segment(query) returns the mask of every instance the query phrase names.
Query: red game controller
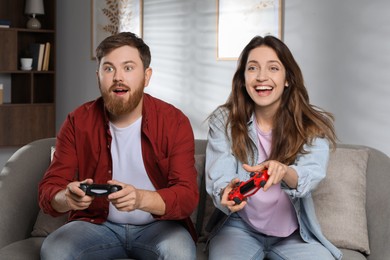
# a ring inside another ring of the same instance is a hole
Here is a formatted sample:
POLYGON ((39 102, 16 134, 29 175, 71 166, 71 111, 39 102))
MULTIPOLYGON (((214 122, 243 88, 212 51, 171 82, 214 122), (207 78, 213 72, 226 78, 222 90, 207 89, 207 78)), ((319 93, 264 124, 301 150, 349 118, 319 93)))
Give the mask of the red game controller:
POLYGON ((250 174, 251 178, 245 182, 238 182, 236 187, 231 190, 228 195, 228 200, 233 200, 236 204, 240 204, 246 198, 253 195, 261 188, 265 185, 269 177, 267 169, 265 169, 259 172, 253 172, 250 174))

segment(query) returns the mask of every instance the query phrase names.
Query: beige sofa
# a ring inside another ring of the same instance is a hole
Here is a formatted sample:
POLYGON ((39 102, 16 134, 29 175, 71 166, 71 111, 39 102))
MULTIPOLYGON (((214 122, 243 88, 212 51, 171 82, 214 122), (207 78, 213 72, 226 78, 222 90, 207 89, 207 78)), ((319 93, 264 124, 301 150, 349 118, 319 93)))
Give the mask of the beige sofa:
MULTIPOLYGON (((379 151, 369 147, 353 145, 339 145, 336 151, 332 152, 327 177, 320 185, 313 196, 319 221, 326 236, 343 251, 344 259, 365 259, 376 260, 390 259, 390 248, 387 243, 390 235, 390 158, 379 151)), ((47 234, 64 223, 66 217, 54 218, 45 215, 40 212, 37 202, 37 185, 50 162, 50 148, 55 145, 55 138, 48 138, 35 141, 21 148, 8 160, 0 174, 0 260, 39 259, 40 245, 47 234)), ((200 194, 201 198, 199 206, 192 217, 200 236, 198 247, 198 259, 207 259, 207 251, 203 250, 207 233, 204 228, 213 209, 213 205, 204 190, 204 156, 206 144, 206 140, 196 140, 196 166, 199 172, 200 194)))

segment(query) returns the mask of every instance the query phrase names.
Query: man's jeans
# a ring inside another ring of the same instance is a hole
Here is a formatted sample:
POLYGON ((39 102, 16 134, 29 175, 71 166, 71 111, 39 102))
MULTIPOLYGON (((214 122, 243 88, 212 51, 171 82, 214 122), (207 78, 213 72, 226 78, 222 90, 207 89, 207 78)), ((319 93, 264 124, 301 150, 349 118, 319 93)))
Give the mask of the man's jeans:
POLYGON ((100 259, 133 258, 138 259, 196 259, 196 246, 190 234, 183 226, 176 222, 172 221, 158 221, 145 225, 138 226, 132 225, 124 225, 107 222, 101 225, 91 223, 82 221, 75 221, 68 223, 49 235, 45 240, 41 249, 41 260, 100 259))

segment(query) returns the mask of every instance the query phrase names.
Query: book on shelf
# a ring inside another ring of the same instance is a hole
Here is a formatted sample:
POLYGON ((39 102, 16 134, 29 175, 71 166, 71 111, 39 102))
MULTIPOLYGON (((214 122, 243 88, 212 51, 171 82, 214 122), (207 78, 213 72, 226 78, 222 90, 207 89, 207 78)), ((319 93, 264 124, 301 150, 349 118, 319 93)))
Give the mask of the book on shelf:
POLYGON ((42 70, 43 62, 44 54, 45 44, 39 44, 39 52, 38 56, 37 69, 35 70, 40 71, 42 70))
POLYGON ((11 24, 10 20, 2 19, 0 19, 0 28, 10 28, 11 24))
POLYGON ((29 48, 31 55, 31 56, 33 59, 32 68, 33 70, 37 70, 38 64, 39 54, 40 44, 38 43, 33 43, 31 44, 30 44, 29 48))
POLYGON ((41 71, 43 66, 44 53, 45 49, 45 44, 41 43, 31 43, 29 46, 30 52, 33 59, 32 68, 32 69, 37 71, 41 71))
POLYGON ((46 42, 45 47, 43 62, 42 70, 44 71, 48 71, 49 67, 50 50, 51 45, 50 42, 46 42))

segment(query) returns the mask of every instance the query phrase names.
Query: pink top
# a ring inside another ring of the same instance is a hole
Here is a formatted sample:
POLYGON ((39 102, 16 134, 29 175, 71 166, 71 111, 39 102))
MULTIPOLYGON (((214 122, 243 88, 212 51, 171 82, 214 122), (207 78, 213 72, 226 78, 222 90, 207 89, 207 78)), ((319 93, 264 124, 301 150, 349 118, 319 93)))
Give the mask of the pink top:
MULTIPOLYGON (((292 204, 287 194, 282 190, 280 185, 272 185, 265 193, 262 188, 252 196, 247 199, 247 205, 242 210, 238 212, 242 219, 243 219, 256 230, 261 233, 267 235, 279 237, 286 237, 293 233, 298 228, 298 224, 296 214, 292 204)), ((257 133, 259 141, 259 155, 258 162, 260 163, 268 159, 270 151, 272 136, 272 131, 268 133, 263 133, 257 125, 257 133)))

